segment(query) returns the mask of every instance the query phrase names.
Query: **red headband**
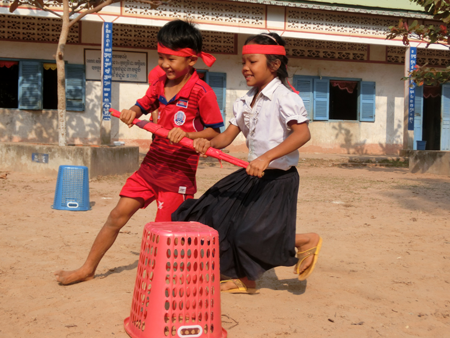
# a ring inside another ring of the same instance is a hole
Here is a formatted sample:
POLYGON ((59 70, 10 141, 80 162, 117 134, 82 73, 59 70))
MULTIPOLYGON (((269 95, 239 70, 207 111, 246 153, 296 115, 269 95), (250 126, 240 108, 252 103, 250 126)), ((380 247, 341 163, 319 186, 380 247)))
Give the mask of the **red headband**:
POLYGON ((276 45, 265 45, 252 44, 248 45, 244 45, 242 51, 242 55, 249 54, 262 54, 269 55, 267 54, 280 55, 286 55, 286 51, 284 46, 276 45))
MULTIPOLYGON (((242 51, 242 55, 249 54, 259 54, 270 55, 268 54, 277 55, 286 55, 286 51, 284 46, 278 45, 264 45, 254 44, 250 44, 248 45, 244 45, 242 51)), ((291 84, 287 78, 286 80, 288 84, 291 88, 294 93, 299 94, 299 90, 298 92, 291 84)))
POLYGON ((158 43, 157 49, 158 53, 185 57, 196 56, 200 57, 208 67, 212 66, 216 60, 216 58, 210 54, 204 52, 196 53, 193 49, 187 48, 180 49, 175 51, 158 43))

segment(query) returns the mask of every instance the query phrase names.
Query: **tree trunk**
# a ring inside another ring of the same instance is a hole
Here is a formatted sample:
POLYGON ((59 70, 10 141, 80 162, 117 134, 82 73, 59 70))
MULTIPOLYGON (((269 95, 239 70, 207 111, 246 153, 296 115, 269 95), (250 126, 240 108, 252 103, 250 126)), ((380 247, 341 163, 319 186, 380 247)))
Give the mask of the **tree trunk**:
POLYGON ((59 146, 67 146, 66 133, 66 106, 65 83, 66 76, 65 75, 65 66, 64 55, 66 43, 69 31, 69 4, 68 0, 63 0, 63 11, 61 33, 59 39, 56 55, 55 55, 57 67, 57 78, 58 112, 58 140, 59 146))

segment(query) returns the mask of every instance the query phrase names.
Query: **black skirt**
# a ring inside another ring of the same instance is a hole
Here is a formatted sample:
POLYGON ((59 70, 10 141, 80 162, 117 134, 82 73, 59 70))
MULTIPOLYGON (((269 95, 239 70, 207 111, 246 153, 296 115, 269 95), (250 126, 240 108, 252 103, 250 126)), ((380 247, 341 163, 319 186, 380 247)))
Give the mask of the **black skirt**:
POLYGON ((196 221, 207 225, 217 230, 219 234, 220 248, 220 269, 222 275, 232 278, 241 278, 246 277, 250 280, 256 280, 266 271, 277 266, 291 266, 296 264, 297 260, 295 256, 296 213, 299 176, 295 167, 291 167, 288 171, 273 169, 266 170, 262 178, 247 175, 245 169, 239 170, 222 179, 213 186, 199 199, 186 200, 172 215, 172 221, 196 221))

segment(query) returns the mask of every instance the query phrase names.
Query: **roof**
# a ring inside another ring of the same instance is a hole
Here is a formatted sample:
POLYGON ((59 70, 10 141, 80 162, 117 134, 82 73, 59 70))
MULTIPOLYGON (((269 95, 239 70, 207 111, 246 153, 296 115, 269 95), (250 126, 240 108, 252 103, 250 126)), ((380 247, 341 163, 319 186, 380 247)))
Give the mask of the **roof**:
POLYGON ((426 13, 421 6, 412 3, 408 0, 313 0, 230 0, 239 2, 278 6, 291 7, 320 10, 367 14, 399 17, 403 18, 426 19, 433 19, 433 16, 426 13))
POLYGON ((304 0, 290 0, 290 2, 317 3, 321 3, 331 5, 348 5, 360 7, 371 8, 391 9, 411 11, 424 11, 423 7, 414 3, 409 0, 316 0, 312 1, 304 0))

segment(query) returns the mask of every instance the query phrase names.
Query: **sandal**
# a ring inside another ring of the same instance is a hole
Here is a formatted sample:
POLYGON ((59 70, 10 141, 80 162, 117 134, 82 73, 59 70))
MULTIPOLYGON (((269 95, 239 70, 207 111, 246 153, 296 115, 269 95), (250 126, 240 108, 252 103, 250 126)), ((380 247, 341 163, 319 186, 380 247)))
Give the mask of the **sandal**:
POLYGON ((258 294, 259 292, 260 291, 255 288, 250 288, 245 285, 240 279, 227 279, 229 280, 224 280, 220 281, 220 285, 229 282, 233 282, 236 286, 236 288, 234 288, 226 290, 221 291, 222 293, 243 294, 258 294))
POLYGON ((298 275, 298 279, 301 281, 305 280, 313 271, 318 258, 318 255, 320 251, 322 244, 322 239, 320 236, 317 246, 305 251, 301 252, 300 251, 297 255, 298 261, 295 268, 296 268, 296 272, 298 275), (301 273, 300 272, 300 268, 302 264, 305 259, 311 256, 312 254, 313 256, 313 260, 309 267, 301 273))

